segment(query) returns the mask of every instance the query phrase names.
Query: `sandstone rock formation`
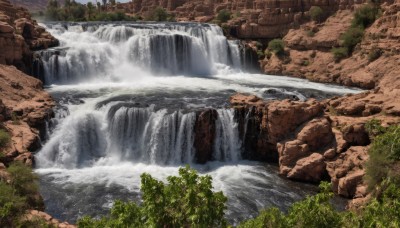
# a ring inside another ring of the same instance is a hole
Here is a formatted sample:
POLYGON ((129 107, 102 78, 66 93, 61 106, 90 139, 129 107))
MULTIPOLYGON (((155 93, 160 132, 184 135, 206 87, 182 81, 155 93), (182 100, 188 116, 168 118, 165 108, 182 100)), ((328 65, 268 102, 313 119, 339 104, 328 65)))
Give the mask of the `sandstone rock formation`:
MULTIPOLYGON (((398 41, 400 34, 399 28, 400 22, 398 13, 400 5, 400 1, 388 1, 381 5, 384 14, 379 18, 366 30, 362 41, 355 49, 352 56, 339 62, 335 62, 334 58, 330 50, 339 45, 339 38, 347 29, 350 25, 354 13, 350 10, 341 10, 328 18, 325 22, 318 24, 314 22, 303 23, 299 28, 292 29, 283 37, 286 47, 286 57, 284 58, 273 55, 269 58, 265 58, 261 64, 265 72, 275 74, 289 75, 299 77, 303 77, 314 81, 334 83, 350 86, 355 86, 367 89, 378 88, 373 93, 363 98, 356 98, 360 100, 365 99, 374 100, 367 109, 373 112, 379 112, 385 109, 380 110, 376 106, 377 102, 387 103, 390 108, 394 102, 388 100, 392 96, 387 96, 384 102, 376 98, 378 94, 397 92, 396 87, 387 83, 398 79, 399 72, 398 63, 400 59, 400 45, 398 41), (380 54, 377 59, 371 59, 367 56, 377 50, 380 54)), ((360 104, 356 109, 364 109, 360 104)))
POLYGON ((49 94, 42 90, 42 83, 38 80, 32 77, 26 75, 12 66, 8 66, 0 65, 0 90, 1 98, 0 107, 2 123, 11 135, 12 142, 10 146, 5 152, 5 156, 0 159, 2 161, 19 160, 31 166, 33 162, 31 153, 40 148, 40 133, 45 131, 45 121, 53 115, 52 108, 55 104, 49 94))
POLYGON ((292 101, 288 100, 266 102, 257 97, 238 94, 231 97, 231 104, 235 108, 241 134, 246 134, 244 144, 246 151, 251 151, 247 158, 267 160, 276 157, 279 162, 280 173, 288 178, 301 181, 316 182, 326 179, 330 179, 333 185, 333 190, 340 195, 349 198, 358 198, 367 196, 366 187, 363 178, 365 173, 364 165, 368 158, 367 150, 370 143, 369 136, 364 126, 366 122, 374 118, 379 119, 385 125, 400 123, 400 115, 395 113, 387 114, 377 113, 371 114, 364 112, 338 112, 332 113, 332 105, 339 100, 338 107, 343 98, 349 108, 358 106, 357 98, 366 96, 369 92, 360 94, 318 101, 311 99, 305 102, 292 101))
POLYGON ((212 20, 219 11, 224 10, 230 11, 235 16, 229 24, 231 32, 237 37, 243 39, 269 39, 279 37, 287 33, 289 29, 298 27, 302 23, 310 19, 309 11, 312 6, 318 6, 322 8, 326 16, 338 10, 352 9, 356 5, 367 1, 362 0, 350 1, 341 1, 325 0, 321 1, 315 0, 287 1, 263 0, 234 0, 230 1, 224 0, 209 0, 205 1, 199 0, 153 0, 149 1, 137 0, 127 4, 126 8, 130 8, 131 12, 138 15, 144 15, 150 11, 157 7, 162 7, 175 14, 178 21, 192 21, 207 22, 212 20))
POLYGON ((19 69, 29 74, 31 73, 32 63, 32 50, 37 50, 58 45, 58 41, 34 20, 31 17, 28 11, 23 8, 14 6, 7 0, 0 0, 0 64, 15 65, 19 69))
POLYGON ((13 5, 26 8, 27 9, 31 12, 44 11, 45 11, 47 6, 48 0, 10 0, 13 5))
POLYGON ((52 227, 63 228, 74 228, 78 227, 76 225, 72 225, 67 222, 62 222, 57 219, 54 218, 50 215, 44 212, 36 210, 29 210, 25 216, 26 221, 27 220, 33 221, 36 219, 43 219, 46 223, 52 227))

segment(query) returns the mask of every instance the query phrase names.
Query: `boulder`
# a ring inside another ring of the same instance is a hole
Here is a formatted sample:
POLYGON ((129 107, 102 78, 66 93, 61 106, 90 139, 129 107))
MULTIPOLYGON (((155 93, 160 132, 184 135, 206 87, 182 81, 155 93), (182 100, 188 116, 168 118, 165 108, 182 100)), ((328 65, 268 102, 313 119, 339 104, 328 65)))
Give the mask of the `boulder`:
POLYGON ((218 112, 214 109, 208 109, 197 114, 196 120, 194 128, 195 132, 194 147, 196 151, 195 159, 197 163, 205 163, 212 160, 212 155, 216 131, 216 127, 215 123, 218 118, 218 112))
POLYGON ((322 179, 326 172, 324 158, 321 154, 317 153, 314 153, 309 156, 301 159, 297 161, 295 166, 287 175, 288 178, 298 180, 312 182, 318 182, 322 179))

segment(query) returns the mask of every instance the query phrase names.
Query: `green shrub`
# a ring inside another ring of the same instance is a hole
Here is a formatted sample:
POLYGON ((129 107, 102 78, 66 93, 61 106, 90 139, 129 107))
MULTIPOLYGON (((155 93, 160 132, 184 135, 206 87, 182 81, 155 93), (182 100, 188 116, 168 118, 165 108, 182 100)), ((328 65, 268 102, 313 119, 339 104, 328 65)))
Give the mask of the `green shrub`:
POLYGON ((230 20, 231 18, 231 12, 227 10, 224 9, 224 10, 219 11, 217 16, 217 20, 221 23, 224 23, 230 20))
POLYGON ((373 118, 373 119, 370 120, 366 122, 365 127, 365 128, 368 133, 370 138, 373 139, 377 136, 382 134, 386 132, 386 128, 381 125, 381 121, 378 119, 373 118))
POLYGON ((322 9, 318 6, 312 6, 310 9, 310 16, 313 21, 319 22, 321 21, 323 17, 323 13, 324 13, 322 9))
POLYGON ((259 227, 272 228, 283 228, 288 227, 288 223, 287 222, 284 214, 277 208, 269 208, 271 209, 264 210, 260 212, 259 216, 256 216, 258 217, 254 219, 250 219, 246 221, 245 221, 238 226, 240 228, 255 228, 259 227))
POLYGON ((262 212, 257 218, 246 221, 239 225, 239 227, 247 228, 248 227, 264 227, 271 228, 280 227, 284 228, 295 227, 340 227, 342 223, 341 214, 333 208, 330 202, 333 196, 331 189, 331 184, 322 181, 320 185, 321 192, 316 195, 307 197, 305 200, 295 203, 291 206, 287 215, 285 215, 276 208, 272 208, 262 212))
POLYGON ((347 228, 348 227, 400 227, 400 190, 399 186, 389 181, 385 181, 381 187, 383 193, 378 197, 373 199, 359 212, 357 217, 353 216, 353 220, 344 220, 344 224, 348 224, 347 228))
POLYGON ((34 174, 31 168, 19 162, 13 162, 7 169, 7 170, 11 176, 11 185, 19 195, 27 197, 27 203, 31 206, 37 209, 41 209, 43 207, 43 203, 39 195, 37 181, 38 177, 34 174))
POLYGON ((264 59, 265 57, 265 52, 261 50, 258 50, 257 53, 258 59, 264 59))
POLYGON ((376 48, 374 48, 369 52, 368 57, 368 61, 371 62, 372 62, 379 58, 382 54, 382 50, 378 48, 374 47, 376 48))
POLYGON ((307 30, 306 33, 308 37, 314 37, 315 36, 315 32, 312 30, 307 30))
POLYGON ((347 49, 349 53, 352 53, 354 48, 357 44, 361 42, 364 33, 363 29, 356 27, 357 28, 352 28, 348 29, 345 33, 341 35, 340 39, 342 43, 341 46, 347 48, 347 49))
POLYGON ((388 178, 396 183, 400 181, 400 173, 397 171, 400 167, 400 125, 398 126, 392 126, 386 129, 384 133, 375 137, 370 147, 369 152, 369 159, 366 165, 366 180, 370 189, 372 189, 380 184, 383 180, 388 178))
POLYGON ((24 211, 26 209, 25 198, 20 196, 16 193, 15 189, 11 186, 7 184, 2 181, 0 181, 0 227, 13 227, 13 226, 24 211))
POLYGON ((141 179, 141 187, 143 203, 139 206, 134 203, 124 203, 117 201, 111 211, 111 215, 95 221, 87 216, 78 221, 79 227, 165 227, 217 227, 227 225, 224 216, 225 204, 227 199, 222 192, 212 192, 212 180, 210 176, 199 176, 196 171, 187 167, 179 169, 179 176, 171 176, 167 178, 168 184, 162 182, 154 179, 148 174, 142 174, 141 179))
POLYGON ((10 135, 9 134, 9 133, 2 129, 0 129, 0 149, 5 148, 9 143, 11 139, 10 135))
POLYGON ((354 18, 352 22, 352 26, 355 27, 360 27, 363 29, 367 28, 370 25, 379 17, 380 13, 380 12, 379 8, 371 4, 361 6, 359 9, 358 8, 354 14, 354 18))
POLYGON ((268 43, 268 48, 273 52, 278 55, 280 55, 284 53, 284 42, 280 39, 274 39, 268 43))
POLYGON ((331 53, 332 53, 336 62, 340 61, 340 60, 345 58, 348 57, 349 53, 348 54, 348 49, 344 47, 339 47, 341 48, 333 48, 331 49, 331 53))
POLYGON ((156 21, 160 22, 165 21, 172 21, 174 20, 174 16, 169 14, 165 8, 161 7, 157 7, 152 11, 147 14, 144 19, 148 21, 156 21))

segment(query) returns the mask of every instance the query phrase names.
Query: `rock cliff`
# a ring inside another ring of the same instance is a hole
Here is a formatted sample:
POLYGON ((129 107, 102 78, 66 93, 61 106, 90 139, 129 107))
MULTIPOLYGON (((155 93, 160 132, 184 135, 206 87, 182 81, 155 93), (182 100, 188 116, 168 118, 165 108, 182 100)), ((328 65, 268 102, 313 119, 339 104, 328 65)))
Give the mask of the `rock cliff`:
MULTIPOLYGON (((239 127, 245 139, 244 145, 250 153, 247 158, 267 160, 272 158, 279 162, 280 174, 290 179, 311 182, 318 182, 322 180, 331 180, 335 192, 342 196, 350 198, 358 198, 367 196, 366 188, 363 178, 365 173, 364 166, 368 156, 367 150, 370 143, 369 137, 365 127, 366 122, 374 118, 381 120, 384 125, 400 124, 400 114, 396 112, 387 113, 366 111, 365 105, 360 105, 360 99, 370 96, 374 92, 366 92, 361 94, 346 96, 342 98, 335 98, 319 101, 311 99, 305 102, 287 100, 279 101, 263 101, 257 97, 238 94, 231 97, 231 104, 236 111, 236 117, 240 123, 239 127), (331 107, 336 104, 337 110, 331 107)), ((386 103, 376 104, 376 109, 382 110, 386 103)), ((400 99, 398 94, 391 99, 400 99)), ((383 99, 384 96, 374 95, 383 99)))
POLYGON ((398 42, 400 34, 400 17, 399 13, 400 5, 400 1, 396 1, 391 4, 387 2, 381 5, 382 14, 370 27, 365 30, 361 43, 356 46, 351 57, 336 62, 330 49, 338 46, 341 35, 349 28, 353 17, 353 12, 350 10, 343 10, 339 11, 322 23, 309 22, 301 25, 299 28, 290 30, 283 38, 286 48, 286 57, 284 58, 273 55, 269 58, 265 58, 261 63, 264 72, 274 74, 289 75, 299 77, 303 77, 314 81, 334 83, 350 86, 355 86, 368 89, 379 88, 384 88, 389 80, 393 81, 398 73, 399 69, 398 64, 400 57, 400 43, 398 42), (376 56, 372 55, 376 52, 376 56))
POLYGON ((237 37, 243 39, 268 39, 280 37, 287 33, 289 29, 297 27, 304 22, 309 20, 310 16, 309 11, 312 6, 320 6, 324 11, 325 17, 339 10, 352 9, 355 4, 359 4, 365 2, 364 0, 356 0, 352 1, 342 0, 303 0, 287 1, 265 0, 192 0, 153 0, 149 1, 137 0, 130 3, 130 7, 133 13, 143 15, 157 7, 162 7, 175 14, 178 21, 194 21, 207 22, 212 20, 219 11, 224 10, 230 11, 234 16, 229 25, 233 34, 237 37))
POLYGON ((16 7, 7 0, 0 0, 0 64, 13 65, 26 73, 30 74, 32 70, 32 50, 37 50, 58 45, 58 41, 34 20, 31 17, 28 11, 21 7, 16 7))

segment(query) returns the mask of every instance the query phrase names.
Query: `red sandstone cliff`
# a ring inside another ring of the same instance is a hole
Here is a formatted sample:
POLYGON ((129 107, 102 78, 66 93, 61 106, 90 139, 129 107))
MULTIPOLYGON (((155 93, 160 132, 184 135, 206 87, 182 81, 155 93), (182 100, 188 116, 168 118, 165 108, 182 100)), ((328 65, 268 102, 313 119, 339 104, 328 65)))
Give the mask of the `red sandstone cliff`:
POLYGON ((28 11, 21 7, 15 7, 7 0, 0 0, 0 64, 14 65, 19 69, 29 74, 32 66, 32 50, 36 50, 50 47, 58 45, 58 41, 34 20, 31 17, 28 11))

